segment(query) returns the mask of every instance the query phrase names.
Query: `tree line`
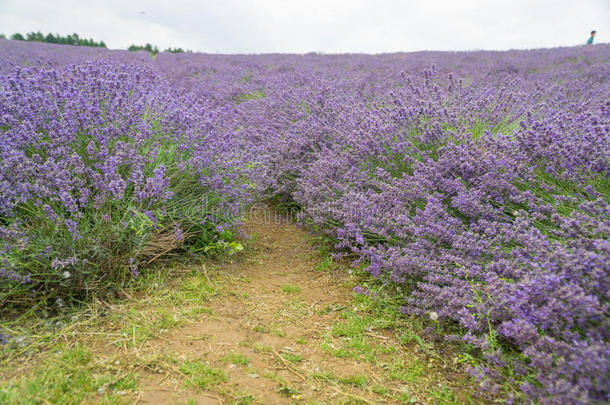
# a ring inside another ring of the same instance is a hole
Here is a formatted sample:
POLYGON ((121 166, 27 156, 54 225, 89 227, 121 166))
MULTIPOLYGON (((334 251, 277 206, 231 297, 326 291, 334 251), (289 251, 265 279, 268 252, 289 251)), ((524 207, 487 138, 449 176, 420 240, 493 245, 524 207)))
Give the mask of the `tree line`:
MULTIPOLYGON (((106 48, 106 45, 103 40, 98 42, 92 39, 80 38, 78 34, 75 33, 64 36, 57 34, 49 33, 45 35, 39 31, 37 32, 32 32, 25 34, 25 36, 20 33, 16 33, 10 36, 10 39, 15 40, 40 42, 60 44, 96 47, 101 47, 106 48)), ((6 37, 3 34, 2 37, 6 37)))
MULTIPOLYGON (((152 55, 155 55, 159 53, 159 49, 156 45, 152 45, 149 43, 144 44, 146 45, 131 45, 127 48, 128 50, 133 52, 143 50, 148 52, 152 55)), ((188 50, 186 51, 181 48, 174 48, 170 47, 166 49, 165 48, 164 52, 177 53, 191 52, 188 50)))
MULTIPOLYGON (((50 43, 72 45, 98 47, 107 48, 106 44, 102 41, 97 42, 92 39, 80 38, 77 33, 65 36, 49 33, 45 35, 39 31, 25 34, 25 36, 20 33, 16 33, 10 36, 11 40, 29 41, 50 43)), ((159 54, 158 46, 147 43, 144 45, 130 45, 127 49, 133 52, 141 50, 147 51, 152 55, 159 54)), ((164 52, 178 53, 191 52, 178 47, 176 48, 168 47, 164 52)), ((0 34, 0 39, 6 39, 5 34, 0 34)))

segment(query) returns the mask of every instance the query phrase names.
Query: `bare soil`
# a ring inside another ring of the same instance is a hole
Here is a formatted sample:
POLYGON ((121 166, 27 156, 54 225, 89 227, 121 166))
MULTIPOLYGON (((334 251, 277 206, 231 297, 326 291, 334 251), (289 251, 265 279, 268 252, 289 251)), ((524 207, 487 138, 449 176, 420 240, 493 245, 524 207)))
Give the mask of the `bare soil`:
MULTIPOLYGON (((342 310, 352 302, 354 281, 348 271, 324 272, 316 269, 320 259, 304 231, 285 221, 269 220, 269 214, 252 215, 245 230, 257 238, 249 248, 255 251, 247 260, 226 265, 215 277, 225 279, 224 293, 209 303, 211 315, 202 316, 149 343, 151 349, 176 356, 180 359, 198 359, 227 374, 227 382, 212 390, 185 389, 178 376, 148 372, 141 376, 139 403, 148 404, 179 403, 189 399, 198 404, 246 403, 285 404, 303 401, 310 403, 437 403, 429 398, 429 385, 453 376, 449 370, 442 370, 435 358, 428 358, 416 347, 405 347, 398 342, 393 330, 365 332, 368 345, 377 349, 374 362, 347 356, 335 355, 343 342, 331 334, 332 327, 346 321, 342 310), (406 356, 406 364, 423 364, 423 371, 411 385, 391 376, 387 367, 397 356, 406 356), (247 365, 233 363, 226 357, 238 355, 249 360, 247 365)), ((464 381, 463 376, 453 382, 464 381)), ((459 390, 454 398, 460 398, 459 390)))

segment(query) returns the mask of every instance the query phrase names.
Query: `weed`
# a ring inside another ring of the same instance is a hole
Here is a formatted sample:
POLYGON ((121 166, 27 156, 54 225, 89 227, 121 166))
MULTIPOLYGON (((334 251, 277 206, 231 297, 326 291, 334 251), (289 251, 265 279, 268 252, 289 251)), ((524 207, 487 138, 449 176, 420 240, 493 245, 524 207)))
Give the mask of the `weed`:
POLYGON ((301 393, 296 389, 287 385, 283 385, 276 391, 278 392, 282 395, 288 397, 293 397, 297 396, 301 393))
POLYGON ((363 375, 354 375, 339 379, 340 382, 348 385, 352 385, 358 387, 364 387, 367 383, 367 377, 363 375))
POLYGON ((282 286, 282 290, 283 292, 291 294, 300 293, 301 291, 300 287, 299 287, 295 285, 289 285, 287 284, 282 286))
POLYGON ((300 355, 291 353, 283 353, 282 356, 285 360, 295 363, 302 362, 303 359, 302 358, 300 355))
POLYGON ((254 346, 254 351, 257 353, 269 353, 273 351, 272 347, 259 343, 255 343, 254 346))
POLYGON ((185 385, 195 387, 201 389, 208 389, 227 381, 227 378, 223 371, 218 369, 213 368, 200 360, 185 361, 180 367, 180 371, 184 374, 186 378, 185 385))
POLYGON ((372 392, 373 392, 380 395, 386 395, 389 391, 385 386, 381 385, 376 385, 371 388, 372 392))
POLYGON ((405 359, 401 358, 396 360, 390 364, 390 379, 398 380, 404 383, 415 383, 419 381, 420 377, 422 377, 424 373, 424 369, 419 359, 416 359, 411 362, 407 362, 405 359))
POLYGON ((251 360, 245 356, 241 354, 237 353, 228 353, 222 358, 226 361, 231 363, 232 364, 246 366, 250 364, 251 360))
POLYGON ((319 379, 325 381, 334 381, 337 379, 335 375, 332 371, 314 371, 311 376, 315 379, 319 379))
POLYGON ((74 347, 64 346, 58 347, 53 355, 46 357, 44 361, 44 367, 36 367, 31 373, 19 377, 9 382, 0 382, 0 403, 6 404, 37 403, 50 403, 73 404, 99 402, 110 403, 123 403, 127 401, 126 395, 136 389, 136 377, 131 371, 117 371, 100 368, 92 361, 93 357, 90 351, 83 346, 75 345, 74 347))
POLYGON ((280 329, 275 329, 271 331, 272 334, 278 337, 285 337, 287 335, 286 332, 280 329))

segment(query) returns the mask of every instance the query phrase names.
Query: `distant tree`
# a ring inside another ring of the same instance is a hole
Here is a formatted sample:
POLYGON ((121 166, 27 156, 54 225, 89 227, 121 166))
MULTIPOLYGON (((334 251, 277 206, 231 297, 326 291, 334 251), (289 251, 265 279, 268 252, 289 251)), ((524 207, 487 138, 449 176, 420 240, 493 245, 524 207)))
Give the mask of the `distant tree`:
POLYGON ((160 52, 159 51, 157 47, 158 46, 152 46, 151 44, 147 43, 145 46, 145 50, 146 50, 150 53, 154 55, 155 55, 160 52))
POLYGON ((185 51, 181 48, 170 48, 172 47, 165 49, 165 52, 176 53, 184 53, 185 51))
POLYGON ((0 32, 0 39, 6 39, 6 38, 5 34, 1 34, 0 32))
POLYGON ((43 34, 39 31, 37 32, 31 32, 26 34, 26 40, 28 41, 41 42, 45 42, 45 38, 43 34))
POLYGON ((132 52, 141 51, 139 50, 144 50, 148 52, 153 56, 159 53, 159 50, 157 46, 154 46, 149 43, 147 43, 143 46, 134 44, 129 46, 127 49, 132 52))
MULTIPOLYGON (((154 46, 148 43, 144 44, 146 45, 131 45, 127 48, 128 50, 133 52, 137 51, 144 50, 154 55, 158 54, 159 50, 157 46, 154 46)), ((174 48, 170 47, 166 49, 165 48, 164 52, 177 53, 192 52, 188 50, 186 52, 184 49, 180 48, 174 48)))
POLYGON ((62 44, 87 46, 96 47, 106 47, 106 45, 103 41, 97 42, 92 39, 79 38, 78 34, 74 33, 66 36, 65 37, 58 34, 49 33, 45 36, 40 32, 33 32, 27 33, 25 39, 22 34, 18 33, 13 34, 10 38, 14 40, 23 40, 41 42, 62 44))

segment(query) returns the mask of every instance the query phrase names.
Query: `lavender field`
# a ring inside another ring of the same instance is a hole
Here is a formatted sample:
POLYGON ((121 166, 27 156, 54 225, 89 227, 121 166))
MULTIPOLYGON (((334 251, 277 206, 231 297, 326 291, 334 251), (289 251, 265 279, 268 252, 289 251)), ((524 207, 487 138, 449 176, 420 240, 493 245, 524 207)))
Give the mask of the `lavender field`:
MULTIPOLYGON (((118 289, 164 255, 210 255, 241 250, 240 226, 253 203, 270 199, 280 208, 295 210, 302 225, 333 240, 335 257, 349 260, 395 290, 403 301, 402 312, 438 321, 446 339, 468 348, 472 375, 485 393, 502 400, 552 404, 610 401, 610 242, 610 45, 506 52, 427 52, 373 55, 224 55, 159 53, 154 59, 145 53, 0 40, 0 306, 85 299, 118 289)), ((375 293, 359 287, 361 294, 375 293)))

